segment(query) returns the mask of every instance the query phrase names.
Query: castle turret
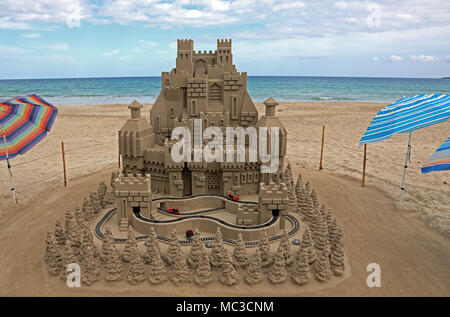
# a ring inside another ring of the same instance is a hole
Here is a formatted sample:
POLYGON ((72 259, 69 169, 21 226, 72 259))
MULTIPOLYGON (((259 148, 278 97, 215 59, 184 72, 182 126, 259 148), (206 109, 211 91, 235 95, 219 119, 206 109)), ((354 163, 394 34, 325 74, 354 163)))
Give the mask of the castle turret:
POLYGON ((128 107, 131 111, 131 116, 119 132, 119 152, 122 156, 123 163, 123 167, 129 171, 136 169, 136 171, 143 168, 143 160, 144 150, 153 146, 154 144, 154 137, 151 125, 149 123, 146 119, 141 117, 141 109, 143 106, 135 100, 128 107))
POLYGON ((232 66, 232 41, 231 39, 219 40, 218 38, 217 43, 217 64, 220 65, 225 65, 225 70, 230 71, 232 66))
POLYGON ((186 72, 192 75, 193 71, 193 59, 192 59, 194 52, 193 40, 187 39, 177 39, 177 48, 176 71, 179 73, 186 72))

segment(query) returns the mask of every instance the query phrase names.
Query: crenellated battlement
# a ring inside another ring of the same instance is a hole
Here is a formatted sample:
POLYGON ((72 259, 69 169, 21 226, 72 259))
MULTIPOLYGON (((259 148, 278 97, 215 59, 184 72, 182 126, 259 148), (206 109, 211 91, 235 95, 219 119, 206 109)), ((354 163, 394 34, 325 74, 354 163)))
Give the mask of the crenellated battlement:
POLYGON ((232 46, 232 40, 230 39, 218 39, 217 42, 217 48, 231 48, 232 46))
POLYGON ((177 50, 179 51, 181 50, 186 51, 193 51, 194 47, 194 43, 193 40, 189 39, 178 39, 177 42, 177 50))
POLYGON ((203 52, 199 50, 200 51, 194 52, 193 56, 196 57, 203 57, 201 56, 207 57, 214 56, 216 53, 211 50, 208 51, 204 50, 203 52))

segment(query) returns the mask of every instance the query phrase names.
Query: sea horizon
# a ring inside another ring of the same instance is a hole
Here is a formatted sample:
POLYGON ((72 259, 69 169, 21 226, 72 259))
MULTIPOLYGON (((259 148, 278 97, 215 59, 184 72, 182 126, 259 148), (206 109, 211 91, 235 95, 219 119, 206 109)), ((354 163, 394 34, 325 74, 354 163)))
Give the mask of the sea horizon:
MULTIPOLYGON (((314 76, 270 75, 271 76, 248 76, 247 89, 254 102, 260 102, 271 96, 281 102, 386 102, 390 103, 403 97, 411 95, 433 93, 450 94, 450 87, 448 79, 442 78, 383 77, 320 76, 314 76)), ((120 76, 112 77, 39 78, 27 79, 0 79, 0 100, 30 94, 38 94, 50 102, 59 105, 125 104, 137 100, 142 103, 154 103, 161 90, 161 76, 120 76)))

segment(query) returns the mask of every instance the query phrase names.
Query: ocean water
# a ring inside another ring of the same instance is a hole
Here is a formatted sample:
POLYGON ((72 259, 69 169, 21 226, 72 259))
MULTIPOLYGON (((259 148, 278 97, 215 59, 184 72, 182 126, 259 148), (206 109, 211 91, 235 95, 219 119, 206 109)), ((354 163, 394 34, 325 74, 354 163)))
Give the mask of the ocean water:
MULTIPOLYGON (((247 87, 249 93, 254 101, 260 102, 271 96, 280 101, 372 101, 390 103, 405 96, 426 93, 435 93, 450 94, 450 79, 400 78, 321 77, 261 76, 249 76, 247 87)), ((41 96, 50 102, 59 105, 122 103, 130 103, 135 99, 142 103, 153 103, 161 90, 160 77, 117 77, 113 78, 83 78, 47 79, 0 80, 0 100, 33 93, 41 96)))

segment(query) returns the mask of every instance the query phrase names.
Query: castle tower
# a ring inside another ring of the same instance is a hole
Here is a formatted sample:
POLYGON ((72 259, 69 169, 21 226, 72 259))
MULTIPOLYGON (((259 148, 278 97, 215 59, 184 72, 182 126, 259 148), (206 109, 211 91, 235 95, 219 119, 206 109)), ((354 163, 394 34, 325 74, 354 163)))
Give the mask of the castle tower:
POLYGON ((218 38, 217 43, 217 64, 220 65, 230 65, 230 67, 226 66, 224 69, 228 71, 231 67, 232 63, 232 41, 231 39, 219 40, 218 38))
POLYGON ((177 39, 177 49, 176 68, 177 72, 181 73, 184 72, 191 74, 193 73, 193 59, 194 47, 193 40, 189 39, 177 39))
POLYGON ((146 119, 141 117, 141 108, 144 106, 135 100, 128 107, 131 111, 131 116, 120 130, 119 133, 119 153, 121 154, 123 162, 123 167, 129 171, 138 172, 138 170, 143 168, 143 162, 144 150, 153 146, 154 144, 154 137, 152 127, 146 119))

